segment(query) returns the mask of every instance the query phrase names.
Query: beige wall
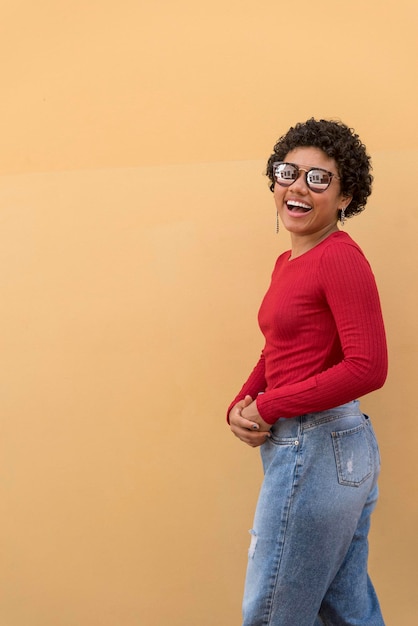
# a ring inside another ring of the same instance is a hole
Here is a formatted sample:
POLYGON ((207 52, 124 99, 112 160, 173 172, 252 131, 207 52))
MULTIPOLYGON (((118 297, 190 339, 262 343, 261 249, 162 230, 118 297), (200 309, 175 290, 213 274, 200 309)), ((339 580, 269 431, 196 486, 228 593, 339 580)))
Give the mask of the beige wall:
POLYGON ((413 0, 323 2, 316 8, 306 0, 296 3, 188 0, 71 1, 2 2, 0 58, 2 80, 0 177, 0 388, 1 392, 0 481, 0 625, 10 626, 239 626, 241 594, 251 519, 261 475, 258 454, 231 437, 224 423, 224 409, 257 358, 262 343, 256 324, 257 309, 277 254, 289 246, 286 234, 274 235, 274 207, 262 171, 273 142, 291 123, 313 116, 338 117, 356 128, 372 153, 376 183, 367 211, 345 225, 371 259, 380 288, 392 361, 386 388, 364 399, 363 408, 373 415, 384 461, 380 500, 371 537, 371 570, 390 626, 416 624, 416 475, 417 265, 416 261, 418 141, 416 67, 417 3, 413 0))

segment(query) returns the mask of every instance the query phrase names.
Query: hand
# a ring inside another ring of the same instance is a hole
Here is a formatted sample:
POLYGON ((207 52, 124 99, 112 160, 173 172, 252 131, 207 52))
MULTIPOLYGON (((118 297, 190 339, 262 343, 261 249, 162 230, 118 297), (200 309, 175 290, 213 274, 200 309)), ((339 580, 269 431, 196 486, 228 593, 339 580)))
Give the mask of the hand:
POLYGON ((252 400, 251 396, 246 396, 243 400, 237 403, 231 410, 229 414, 229 421, 231 430, 235 436, 245 443, 253 447, 257 447, 263 444, 270 435, 269 431, 272 426, 264 421, 258 413, 256 403, 252 400), (246 411, 246 416, 243 415, 246 411))
POLYGON ((259 426, 259 430, 263 432, 267 432, 271 430, 272 425, 263 420, 261 416, 258 411, 256 401, 253 401, 241 410, 241 416, 252 422, 253 424, 257 424, 259 426))

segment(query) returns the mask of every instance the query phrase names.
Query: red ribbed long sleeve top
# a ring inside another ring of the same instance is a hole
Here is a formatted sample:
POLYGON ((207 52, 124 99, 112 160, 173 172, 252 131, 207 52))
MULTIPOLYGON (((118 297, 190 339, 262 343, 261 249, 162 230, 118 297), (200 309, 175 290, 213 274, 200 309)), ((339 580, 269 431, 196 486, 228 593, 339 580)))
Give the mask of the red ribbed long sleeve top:
POLYGON ((360 248, 346 233, 338 231, 304 254, 292 260, 288 251, 277 259, 270 286, 259 309, 259 324, 265 339, 265 345, 258 363, 228 410, 247 394, 256 400, 258 411, 265 421, 272 424, 280 417, 289 418, 304 414, 326 410, 356 399, 382 386, 387 376, 387 351, 384 327, 377 287, 369 264, 360 248))

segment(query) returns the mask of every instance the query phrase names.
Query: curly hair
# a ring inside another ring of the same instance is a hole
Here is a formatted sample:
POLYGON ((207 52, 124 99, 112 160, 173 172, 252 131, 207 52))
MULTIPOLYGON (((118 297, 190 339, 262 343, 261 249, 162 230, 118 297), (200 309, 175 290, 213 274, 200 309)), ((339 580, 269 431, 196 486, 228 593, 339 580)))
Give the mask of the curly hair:
POLYGON ((339 121, 319 120, 312 118, 303 123, 299 123, 289 129, 275 144, 273 153, 268 160, 266 174, 271 181, 270 190, 274 189, 273 163, 284 160, 286 156, 291 150, 301 147, 313 147, 321 149, 327 156, 334 159, 337 165, 342 195, 353 197, 345 212, 345 217, 350 217, 359 213, 364 209, 367 199, 371 192, 373 178, 371 174, 371 163, 365 147, 354 130, 339 121))

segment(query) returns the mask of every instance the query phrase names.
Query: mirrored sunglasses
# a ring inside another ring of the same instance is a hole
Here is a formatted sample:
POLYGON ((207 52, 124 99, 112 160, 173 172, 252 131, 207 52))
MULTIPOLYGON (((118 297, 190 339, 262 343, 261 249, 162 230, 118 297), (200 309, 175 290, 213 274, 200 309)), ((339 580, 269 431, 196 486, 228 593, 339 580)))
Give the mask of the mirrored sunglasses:
POLYGON ((273 165, 273 178, 280 186, 287 187, 293 184, 298 178, 302 170, 305 174, 305 179, 308 187, 312 192, 320 193, 326 190, 331 183, 333 177, 339 180, 339 177, 333 173, 321 168, 314 168, 314 167, 307 169, 299 166, 293 163, 283 162, 275 162, 273 165))

